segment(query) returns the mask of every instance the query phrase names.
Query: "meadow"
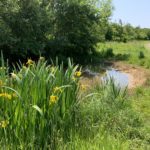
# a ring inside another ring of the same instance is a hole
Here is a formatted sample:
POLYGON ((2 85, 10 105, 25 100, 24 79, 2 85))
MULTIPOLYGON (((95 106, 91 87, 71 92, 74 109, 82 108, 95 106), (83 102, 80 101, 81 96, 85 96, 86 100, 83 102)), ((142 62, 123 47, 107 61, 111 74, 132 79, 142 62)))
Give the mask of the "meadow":
MULTIPOLYGON (((29 58, 25 64, 19 63, 14 66, 11 73, 8 65, 4 61, 3 57, 1 57, 0 80, 0 144, 1 149, 48 149, 57 150, 79 149, 84 150, 88 149, 99 150, 126 150, 130 149, 143 150, 150 148, 150 132, 149 111, 150 105, 149 101, 150 97, 150 92, 149 83, 147 80, 147 86, 139 87, 135 88, 132 94, 128 94, 128 90, 122 90, 115 85, 113 80, 110 80, 105 84, 98 85, 87 90, 87 85, 79 82, 82 77, 82 66, 73 64, 69 59, 68 62, 68 66, 64 68, 63 64, 57 64, 58 60, 54 61, 51 65, 48 64, 44 57, 40 57, 38 61, 34 61, 29 58)), ((147 49, 135 42, 131 43, 107 43, 103 44, 103 50, 111 47, 113 50, 114 56, 119 53, 124 54, 130 53, 130 57, 124 63, 133 63, 138 65, 142 58, 137 58, 140 51, 147 55, 141 61, 148 62, 147 49), (129 48, 128 52, 125 48, 129 48)), ((145 63, 143 67, 147 67, 145 63)))
POLYGON ((150 68, 150 50, 149 41, 130 41, 126 43, 120 42, 111 42, 99 43, 97 46, 97 51, 102 53, 103 56, 104 54, 104 58, 106 57, 111 59, 114 60, 119 60, 124 61, 128 63, 133 64, 144 67, 145 68, 150 68))

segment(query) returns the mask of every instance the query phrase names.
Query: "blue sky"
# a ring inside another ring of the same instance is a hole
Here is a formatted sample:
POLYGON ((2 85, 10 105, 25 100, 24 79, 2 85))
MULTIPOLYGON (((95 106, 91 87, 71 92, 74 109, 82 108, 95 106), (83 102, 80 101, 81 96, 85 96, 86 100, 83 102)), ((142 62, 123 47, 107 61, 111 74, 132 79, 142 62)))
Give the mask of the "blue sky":
POLYGON ((150 0, 113 0, 113 5, 115 9, 114 8, 112 19, 113 23, 115 21, 119 22, 118 21, 120 18, 123 22, 124 23, 129 23, 134 26, 146 27, 150 28, 150 0))

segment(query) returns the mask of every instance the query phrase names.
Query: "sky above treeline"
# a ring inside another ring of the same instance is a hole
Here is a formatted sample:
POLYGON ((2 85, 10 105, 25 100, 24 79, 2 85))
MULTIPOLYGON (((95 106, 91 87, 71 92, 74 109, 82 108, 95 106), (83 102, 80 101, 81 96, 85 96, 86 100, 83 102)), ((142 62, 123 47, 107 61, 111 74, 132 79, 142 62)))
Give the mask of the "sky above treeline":
POLYGON ((113 0, 113 3, 114 9, 112 17, 111 17, 113 22, 118 22, 120 18, 121 19, 123 23, 129 23, 134 26, 139 26, 143 28, 150 28, 150 0, 113 0))

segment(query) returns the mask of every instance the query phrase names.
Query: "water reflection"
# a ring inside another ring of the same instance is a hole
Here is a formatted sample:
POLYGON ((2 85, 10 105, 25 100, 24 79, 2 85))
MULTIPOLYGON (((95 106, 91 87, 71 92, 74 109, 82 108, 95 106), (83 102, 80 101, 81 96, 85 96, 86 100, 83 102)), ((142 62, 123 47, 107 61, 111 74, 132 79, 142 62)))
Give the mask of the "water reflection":
POLYGON ((120 87, 123 88, 127 87, 129 83, 129 79, 127 74, 123 73, 112 68, 113 69, 106 70, 105 74, 103 75, 101 79, 105 82, 105 81, 110 79, 111 77, 114 81, 115 85, 120 87))

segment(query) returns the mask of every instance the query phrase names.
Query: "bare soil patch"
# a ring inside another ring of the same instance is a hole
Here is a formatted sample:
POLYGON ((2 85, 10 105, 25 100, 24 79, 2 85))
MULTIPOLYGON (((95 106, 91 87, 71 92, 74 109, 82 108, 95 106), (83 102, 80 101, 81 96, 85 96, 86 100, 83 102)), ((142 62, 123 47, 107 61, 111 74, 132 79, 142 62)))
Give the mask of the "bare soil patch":
POLYGON ((142 68, 138 66, 133 65, 124 63, 125 62, 113 62, 113 63, 112 67, 119 70, 120 71, 127 74, 129 79, 129 83, 128 88, 131 89, 132 89, 139 86, 145 85, 147 80, 150 76, 150 70, 142 68))

